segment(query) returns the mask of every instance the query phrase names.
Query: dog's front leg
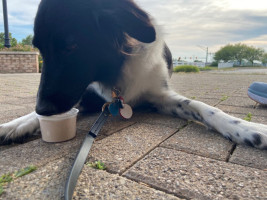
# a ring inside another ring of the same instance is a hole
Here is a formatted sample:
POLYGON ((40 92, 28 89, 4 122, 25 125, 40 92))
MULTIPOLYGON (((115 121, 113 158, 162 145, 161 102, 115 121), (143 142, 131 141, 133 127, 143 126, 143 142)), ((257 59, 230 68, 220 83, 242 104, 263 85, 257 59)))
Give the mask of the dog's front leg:
POLYGON ((3 124, 0 125, 0 144, 7 144, 13 142, 22 142, 25 137, 32 135, 40 128, 39 121, 35 112, 33 112, 29 114, 16 119, 7 123, 3 124))
POLYGON ((202 102, 197 101, 189 99, 178 94, 173 91, 165 91, 161 93, 163 94, 150 95, 149 101, 153 103, 157 107, 159 111, 178 117, 186 119, 200 122, 207 126, 208 128, 216 130, 220 133, 225 137, 236 143, 240 144, 244 144, 258 148, 263 149, 267 149, 267 125, 259 124, 250 122, 231 116, 216 108, 208 105, 202 102))

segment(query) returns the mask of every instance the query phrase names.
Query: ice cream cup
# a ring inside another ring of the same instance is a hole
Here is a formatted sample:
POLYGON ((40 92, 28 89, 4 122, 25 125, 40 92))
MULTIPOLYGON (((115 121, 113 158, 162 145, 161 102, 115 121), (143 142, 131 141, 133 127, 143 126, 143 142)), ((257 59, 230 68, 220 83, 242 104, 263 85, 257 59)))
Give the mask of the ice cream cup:
POLYGON ((76 127, 77 115, 79 111, 78 109, 74 108, 71 109, 71 110, 65 113, 56 115, 48 116, 37 115, 38 118, 40 123, 41 132, 43 141, 48 142, 61 142, 69 140, 75 137, 76 133, 76 127))

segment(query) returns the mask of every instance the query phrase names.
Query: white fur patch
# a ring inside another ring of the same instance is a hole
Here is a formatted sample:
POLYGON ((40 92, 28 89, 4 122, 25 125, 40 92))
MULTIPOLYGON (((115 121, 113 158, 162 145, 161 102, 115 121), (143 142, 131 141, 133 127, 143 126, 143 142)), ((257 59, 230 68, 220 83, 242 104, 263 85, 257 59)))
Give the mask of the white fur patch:
POLYGON ((39 122, 39 120, 38 120, 35 112, 33 112, 29 114, 16 119, 7 123, 0 125, 0 138, 5 141, 6 140, 14 140, 17 138, 19 138, 24 136, 27 134, 31 135, 37 131, 40 127, 39 122))

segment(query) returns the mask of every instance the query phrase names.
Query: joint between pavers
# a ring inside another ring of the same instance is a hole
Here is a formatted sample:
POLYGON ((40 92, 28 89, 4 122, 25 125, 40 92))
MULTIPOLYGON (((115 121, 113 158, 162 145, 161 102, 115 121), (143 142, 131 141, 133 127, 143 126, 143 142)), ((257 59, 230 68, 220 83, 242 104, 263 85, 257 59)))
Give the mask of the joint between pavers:
POLYGON ((174 192, 169 191, 166 189, 160 187, 156 185, 149 183, 143 182, 132 177, 129 177, 125 175, 120 175, 123 177, 127 179, 135 182, 139 184, 141 184, 156 190, 159 191, 166 193, 164 194, 174 195, 172 196, 177 197, 179 198, 188 200, 190 199, 192 199, 181 194, 178 194, 174 192))
POLYGON ((235 150, 237 146, 237 144, 233 144, 233 145, 229 153, 226 158, 226 162, 230 162, 229 161, 235 150))
POLYGON ((224 102, 222 100, 218 100, 218 102, 217 103, 213 105, 215 107, 219 105, 220 105, 220 103, 224 102))
POLYGON ((234 151, 236 147, 235 148, 233 147, 237 145, 235 144, 234 143, 231 149, 231 151, 229 151, 229 155, 227 156, 225 160, 217 158, 215 158, 204 156, 201 154, 193 153, 195 152, 186 151, 186 149, 178 149, 180 150, 171 147, 169 146, 159 146, 162 148, 171 150, 184 153, 191 155, 198 156, 204 158, 206 158, 222 162, 228 162, 230 160, 231 156, 234 151))
POLYGON ((139 122, 135 122, 132 124, 130 124, 124 127, 123 127, 120 129, 113 131, 109 132, 109 134, 107 135, 103 134, 107 137, 105 137, 101 139, 99 140, 101 140, 114 134, 121 131, 134 125, 138 123, 139 122))
POLYGON ((170 146, 159 146, 162 148, 171 150, 184 153, 192 155, 201 157, 215 160, 224 162, 223 161, 218 159, 202 156, 204 155, 193 153, 195 152, 191 152, 181 149, 177 150, 177 149, 169 147, 170 146))
POLYGON ((189 125, 187 124, 185 125, 180 128, 175 130, 174 132, 163 138, 163 140, 156 145, 150 149, 144 154, 139 158, 136 160, 129 166, 122 171, 118 173, 120 176, 132 167, 138 162, 144 158, 154 150, 159 147, 160 147, 160 145, 170 138, 177 133, 187 126, 189 125))
POLYGON ((229 161, 231 162, 227 162, 233 165, 241 166, 247 168, 254 170, 257 170, 266 172, 267 170, 267 169, 262 169, 255 167, 250 166, 243 164, 233 162, 229 161))

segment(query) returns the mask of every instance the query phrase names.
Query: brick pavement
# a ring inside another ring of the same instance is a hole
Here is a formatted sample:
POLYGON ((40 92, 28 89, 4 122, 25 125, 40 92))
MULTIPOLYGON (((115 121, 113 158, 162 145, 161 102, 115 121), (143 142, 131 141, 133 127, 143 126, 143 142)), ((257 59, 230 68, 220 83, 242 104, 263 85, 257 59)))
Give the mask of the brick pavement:
MULTIPOLYGON (((136 111, 132 119, 128 121, 114 118, 110 118, 93 147, 87 161, 101 160, 107 165, 107 171, 101 171, 85 166, 80 176, 73 199, 267 199, 267 151, 262 151, 248 147, 236 145, 221 137, 218 133, 208 131, 201 125, 172 117, 160 115, 151 111, 136 111)), ((79 116, 77 137, 71 141, 55 144, 49 144, 42 141, 38 135, 22 144, 16 145, 0 146, 0 175, 18 170, 31 164, 38 166, 36 171, 12 182, 4 185, 4 192, 0 197, 0 199, 62 199, 66 177, 86 132, 90 127, 97 116, 96 114, 79 116)), ((261 107, 253 108, 254 102, 247 97, 246 92, 248 85, 254 81, 267 81, 267 75, 254 74, 222 74, 200 73, 198 74, 176 74, 172 77, 171 84, 174 89, 184 95, 217 107, 237 117, 244 118, 248 112, 252 112, 252 121, 267 124, 267 107, 261 107), (224 101, 222 97, 227 97, 224 101)), ((0 124, 33 111, 40 75, 38 74, 0 74, 0 124)))

